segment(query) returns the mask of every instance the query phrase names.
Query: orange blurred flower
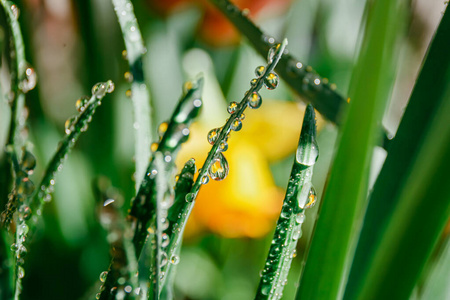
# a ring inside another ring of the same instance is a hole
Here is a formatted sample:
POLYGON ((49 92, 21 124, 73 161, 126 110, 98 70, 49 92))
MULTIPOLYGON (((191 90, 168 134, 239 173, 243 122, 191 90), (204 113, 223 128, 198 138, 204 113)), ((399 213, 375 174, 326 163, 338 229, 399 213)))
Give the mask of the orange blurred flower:
MULTIPOLYGON (((235 44, 239 42, 240 38, 239 34, 232 24, 223 16, 221 12, 206 0, 148 0, 149 5, 156 11, 163 15, 167 15, 175 11, 181 10, 190 5, 198 5, 204 12, 203 18, 199 27, 199 34, 205 41, 214 46, 223 46, 235 44)), ((292 0, 236 0, 232 2, 241 9, 248 11, 250 18, 261 18, 272 17, 281 14, 287 10, 292 0)))
MULTIPOLYGON (((211 181, 200 189, 195 206, 186 229, 186 235, 191 235, 206 229, 229 238, 244 237, 260 237, 268 233, 273 227, 280 211, 284 194, 283 190, 275 185, 270 169, 269 164, 294 152, 297 146, 304 108, 297 103, 265 100, 263 104, 258 110, 247 110, 242 130, 238 132, 232 132, 229 142, 229 148, 224 154, 228 161, 230 169, 229 174, 222 182, 211 181)), ((179 158, 179 166, 188 159, 187 154, 195 157, 198 163, 203 163, 210 148, 206 138, 207 133, 211 128, 206 128, 200 123, 195 123, 192 127, 190 140, 185 144, 179 158)))

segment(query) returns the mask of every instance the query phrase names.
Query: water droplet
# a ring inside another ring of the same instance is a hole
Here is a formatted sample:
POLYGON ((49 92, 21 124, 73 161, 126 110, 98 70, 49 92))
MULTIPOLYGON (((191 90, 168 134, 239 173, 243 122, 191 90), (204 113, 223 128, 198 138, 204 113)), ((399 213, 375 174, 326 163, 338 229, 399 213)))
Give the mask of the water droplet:
POLYGON ((206 184, 209 182, 209 176, 208 175, 204 175, 201 180, 201 183, 205 185, 206 184))
POLYGON ((314 206, 316 202, 317 196, 314 186, 311 186, 308 197, 307 201, 308 201, 305 206, 304 209, 306 209, 314 206))
POLYGON ((16 243, 13 243, 10 248, 11 251, 16 252, 18 249, 18 247, 16 243))
POLYGON ((219 145, 219 151, 223 152, 227 151, 228 147, 228 143, 226 141, 222 141, 219 145))
POLYGON ((14 4, 10 6, 10 8, 13 15, 16 20, 19 18, 20 11, 18 7, 14 4))
POLYGON ((166 252, 161 252, 161 261, 160 266, 165 266, 168 262, 168 258, 166 252))
POLYGON ((108 273, 108 271, 105 271, 101 273, 99 277, 101 282, 105 283, 104 282, 106 281, 108 273))
POLYGON ((296 154, 296 158, 297 162, 303 165, 307 166, 311 166, 315 164, 318 158, 319 154, 318 144, 313 136, 311 136, 309 140, 302 145, 297 148, 296 154))
POLYGON ((158 130, 158 134, 160 138, 162 137, 167 130, 168 128, 168 122, 163 122, 159 125, 158 130))
POLYGON ((261 290, 262 294, 266 295, 270 295, 269 294, 271 287, 270 285, 266 285, 264 286, 263 286, 261 290))
POLYGON ((36 86, 37 80, 37 76, 33 68, 28 66, 25 70, 25 77, 20 84, 20 87, 23 92, 26 93, 31 90, 36 86))
POLYGON ((177 255, 172 255, 171 260, 170 258, 170 262, 174 265, 177 265, 178 264, 180 259, 179 258, 177 255))
POLYGON ((91 91, 93 96, 94 96, 98 99, 100 99, 105 96, 105 95, 107 91, 107 87, 105 83, 101 82, 102 83, 98 83, 93 86, 91 91))
POLYGON ((222 153, 219 153, 213 160, 211 166, 210 166, 208 171, 209 175, 213 180, 220 181, 224 179, 225 179, 228 174, 229 170, 229 166, 227 161, 225 157, 222 153))
POLYGON ((249 96, 249 106, 254 109, 256 109, 260 107, 262 103, 262 99, 261 97, 257 92, 253 92, 252 95, 249 96))
POLYGON ((214 129, 213 129, 208 133, 207 138, 208 141, 212 146, 218 138, 220 134, 221 129, 220 128, 216 128, 214 129))
POLYGON ((75 117, 72 117, 66 120, 65 125, 65 132, 68 136, 71 133, 74 128, 74 125, 77 119, 77 117, 73 116, 75 117))
POLYGON ((264 66, 258 66, 255 70, 255 72, 256 76, 260 77, 264 74, 265 68, 264 66))
POLYGON ((21 218, 24 220, 29 220, 29 219, 31 216, 31 211, 30 207, 26 205, 22 205, 19 209, 19 213, 21 214, 21 218))
POLYGON ((29 174, 32 173, 32 172, 36 166, 36 159, 34 155, 30 152, 26 150, 23 151, 23 152, 21 164, 21 168, 26 172, 29 174))
POLYGON ((231 125, 231 129, 235 131, 238 131, 242 129, 242 123, 240 119, 236 118, 232 123, 231 125))
POLYGON ((245 119, 245 114, 243 113, 238 117, 241 121, 245 119))
POLYGON ((158 148, 159 144, 155 142, 156 143, 152 143, 150 148, 152 152, 156 152, 156 151, 158 148))
POLYGON ((305 218, 305 214, 303 213, 301 213, 297 215, 296 220, 297 223, 300 224, 304 223, 305 218))
POLYGON ((193 193, 187 193, 185 197, 186 202, 191 202, 195 200, 195 197, 193 193))
POLYGON ((278 85, 279 84, 279 80, 278 75, 274 74, 276 73, 271 73, 264 79, 264 83, 267 89, 271 90, 275 89, 278 85))
POLYGON ((299 239, 301 237, 302 233, 301 229, 297 229, 299 230, 296 230, 293 232, 292 239, 295 241, 299 239))
POLYGON ((22 258, 26 256, 27 254, 27 250, 25 246, 21 245, 18 250, 17 253, 17 258, 22 258))
POLYGON ((87 105, 89 101, 89 98, 87 97, 81 97, 76 101, 75 105, 78 112, 83 112, 86 108, 87 105))
POLYGON ((165 233, 163 233, 161 237, 162 243, 161 241, 161 245, 162 247, 166 247, 168 246, 170 241, 169 236, 165 233))
POLYGON ((250 82, 250 83, 252 86, 256 84, 258 80, 255 78, 253 78, 250 82))
POLYGON ((274 46, 269 49, 267 59, 269 64, 270 64, 274 61, 273 60, 275 57, 276 52, 280 46, 280 44, 279 44, 275 46, 274 46))
POLYGON ((131 98, 132 97, 132 93, 131 89, 128 89, 128 91, 127 89, 125 93, 126 97, 131 98))
POLYGON ((23 267, 19 266, 17 269, 17 275, 19 279, 20 277, 20 279, 24 278, 25 274, 25 271, 24 271, 23 267))
POLYGON ((128 71, 124 73, 124 79, 128 82, 132 82, 133 80, 133 76, 131 72, 128 71))
POLYGON ((29 195, 34 191, 35 187, 32 181, 27 177, 25 177, 20 180, 16 187, 16 190, 18 194, 29 195))
POLYGON ((123 59, 127 59, 127 50, 123 50, 122 53, 122 57, 123 59))
POLYGON ((124 291, 127 293, 131 293, 132 291, 132 286, 128 285, 124 288, 124 291))
POLYGON ((236 112, 238 108, 238 103, 233 101, 233 102, 230 103, 227 109, 228 113, 232 114, 236 112))

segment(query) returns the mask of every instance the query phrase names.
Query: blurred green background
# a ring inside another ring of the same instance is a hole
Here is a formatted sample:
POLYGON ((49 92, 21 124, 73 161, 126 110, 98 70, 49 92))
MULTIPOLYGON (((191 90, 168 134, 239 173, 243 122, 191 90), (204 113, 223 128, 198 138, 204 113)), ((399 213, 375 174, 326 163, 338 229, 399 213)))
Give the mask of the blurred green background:
MULTIPOLYGON (((97 82, 112 79, 116 84, 116 91, 104 100, 89 128, 70 155, 58 177, 53 201, 46 206, 43 220, 29 247, 25 268, 23 299, 78 299, 92 296, 99 283, 99 274, 107 269, 110 261, 106 233, 100 224, 96 213, 99 200, 93 191, 98 178, 108 178, 124 197, 124 211, 134 194, 133 129, 132 104, 126 94, 129 84, 124 78, 128 63, 121 57, 124 47, 121 33, 110 1, 98 0, 17 0, 26 48, 27 58, 38 74, 38 86, 26 96, 29 111, 28 132, 38 164, 32 179, 38 181, 58 142, 64 136, 64 121, 76 113, 75 102, 80 96, 90 94, 91 87, 97 82)), ((293 103, 301 101, 281 80, 279 89, 262 93, 264 104, 273 102, 280 110, 270 116, 262 110, 249 113, 244 123, 244 128, 252 123, 261 124, 258 131, 242 131, 243 139, 236 138, 236 143, 247 143, 229 156, 243 156, 242 161, 230 159, 230 169, 236 168, 255 186, 256 192, 247 196, 255 201, 261 198, 261 209, 246 215, 245 189, 227 180, 204 188, 187 232, 175 281, 177 299, 249 299, 253 298, 281 204, 282 190, 286 186, 302 119, 302 108, 293 103), (282 133, 286 133, 278 145, 271 140, 282 133), (261 150, 264 144, 272 144, 268 150, 261 150), (273 193, 270 199, 266 199, 269 188, 273 193), (215 202, 222 210, 211 209, 215 202), (228 213, 232 218, 220 218, 228 213), (254 154, 254 159, 246 159, 254 154)), ((247 89, 255 67, 264 62, 244 39, 229 30, 233 27, 218 17, 218 12, 203 1, 167 1, 135 0, 134 7, 147 49, 144 65, 151 97, 153 128, 168 119, 182 92, 183 82, 193 78, 199 71, 204 73, 209 92, 204 95, 205 107, 192 133, 193 144, 183 147, 180 156, 185 160, 193 155, 200 164, 208 149, 205 132, 226 122, 226 102, 239 101, 247 89)), ((279 39, 288 37, 290 54, 311 66, 337 86, 339 92, 345 96, 360 38, 360 25, 364 15, 365 1, 349 0, 266 0, 244 1, 235 2, 242 8, 249 8, 251 17, 269 34, 279 39)), ((441 1, 417 0, 412 3, 408 34, 403 44, 391 104, 383 122, 390 132, 395 132, 428 44, 441 16, 441 1)), ((333 151, 336 128, 332 125, 321 121, 319 138, 320 156, 314 175, 314 183, 320 199, 333 151)), ((295 259, 285 291, 285 300, 294 298, 300 268, 300 259, 295 259)), ((1 101, 0 142, 4 146, 9 114, 6 102, 1 101)), ((316 212, 308 211, 303 238, 299 243, 297 252, 301 254, 311 229, 308 215, 316 212)), ((385 154, 380 150, 374 161, 373 174, 377 172, 385 154)), ((1 30, 5 31, 5 21, 2 15, 1 30)))

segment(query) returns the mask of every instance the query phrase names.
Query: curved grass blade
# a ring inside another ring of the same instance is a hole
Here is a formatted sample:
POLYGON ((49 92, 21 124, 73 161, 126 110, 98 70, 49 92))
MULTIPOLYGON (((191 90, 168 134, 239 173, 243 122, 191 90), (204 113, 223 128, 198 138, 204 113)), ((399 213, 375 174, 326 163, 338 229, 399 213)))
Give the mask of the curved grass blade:
MULTIPOLYGON (((276 71, 299 95, 308 99, 323 116, 332 122, 339 124, 340 120, 339 114, 347 104, 346 100, 335 91, 335 85, 329 85, 328 80, 320 77, 311 67, 306 65, 287 53, 283 55, 276 67, 276 71)), ((260 55, 265 56, 267 52, 273 45, 277 43, 275 39, 267 35, 250 20, 247 15, 231 2, 227 0, 209 0, 216 6, 220 9, 220 10, 249 41, 260 55)))
POLYGON ((304 221, 305 217, 304 211, 315 203, 315 193, 311 183, 314 165, 319 154, 316 140, 316 129, 314 108, 309 104, 306 109, 296 157, 292 169, 283 204, 267 259, 263 270, 255 299, 281 299, 291 264, 292 260, 296 255, 296 247, 298 239, 301 237, 301 227, 304 221))
POLYGON ((131 1, 127 0, 112 0, 114 7, 122 32, 126 49, 126 57, 129 63, 131 82, 131 98, 133 103, 135 131, 135 158, 136 166, 135 187, 137 191, 145 174, 146 168, 151 155, 150 150, 150 144, 152 140, 151 116, 150 97, 145 80, 145 74, 143 68, 143 56, 146 51, 131 1))
POLYGON ((446 211, 449 200, 447 189, 449 185, 444 180, 449 177, 442 172, 442 178, 436 177, 442 171, 439 165, 448 166, 448 157, 434 157, 441 151, 446 151, 446 133, 448 129, 448 123, 435 126, 442 116, 440 112, 446 109, 449 95, 450 63, 448 37, 450 33, 450 13, 447 8, 432 42, 396 135, 382 169, 375 183, 365 217, 348 282, 345 297, 350 300, 382 286, 381 290, 372 294, 381 296, 386 291, 391 291, 388 297, 404 298, 408 297, 435 243, 445 217, 440 215, 446 211), (418 169, 421 158, 430 166, 435 165, 435 169, 418 169), (406 199, 405 194, 416 190, 419 194, 406 199), (398 261, 391 261, 393 265, 385 265, 393 256, 400 256, 398 261), (393 243, 386 249, 380 248, 389 240, 393 243), (426 189, 426 196, 419 192, 420 188, 426 189), (374 264, 384 258, 380 266, 374 264), (386 272, 386 268, 390 268, 387 274, 380 272, 386 272), (433 149, 426 150, 431 144, 433 149), (416 220, 410 219, 415 215, 416 220), (438 182, 443 186, 436 186, 438 182), (429 198, 434 200, 431 204, 429 198))
POLYGON ((351 81, 351 100, 345 123, 341 126, 340 140, 337 151, 323 199, 322 206, 306 264, 297 293, 296 299, 338 299, 342 296, 357 239, 357 234, 361 224, 361 215, 366 204, 367 197, 369 168, 373 150, 380 136, 379 126, 389 95, 391 81, 390 80, 397 51, 396 43, 398 35, 403 29, 404 11, 403 6, 406 1, 397 1, 379 0, 370 3, 369 11, 361 50, 351 81))

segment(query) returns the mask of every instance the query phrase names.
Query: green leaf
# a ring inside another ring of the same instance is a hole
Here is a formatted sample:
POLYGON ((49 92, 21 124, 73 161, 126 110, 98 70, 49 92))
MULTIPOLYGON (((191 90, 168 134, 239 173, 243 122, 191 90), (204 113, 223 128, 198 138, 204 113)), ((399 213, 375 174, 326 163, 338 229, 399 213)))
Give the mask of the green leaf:
POLYGON ((316 141, 316 126, 314 108, 309 104, 306 109, 296 155, 292 169, 283 204, 266 261, 256 295, 256 299, 281 299, 293 258, 296 256, 296 250, 297 242, 302 234, 301 228, 305 218, 304 210, 315 204, 316 193, 311 183, 314 165, 318 157, 318 147, 316 141))
POLYGON ((341 297, 349 269, 355 243, 355 236, 360 225, 361 212, 366 202, 369 168, 373 150, 379 139, 379 126, 387 102, 394 62, 397 53, 395 45, 398 34, 403 27, 402 1, 377 0, 370 3, 364 37, 358 60, 353 73, 350 92, 351 98, 349 109, 341 130, 338 148, 322 203, 323 203, 303 275, 297 295, 297 299, 337 299, 341 297))
POLYGON ((448 121, 450 89, 450 63, 448 38, 450 34, 450 14, 447 10, 438 29, 415 86, 408 105, 383 167, 375 184, 369 203, 348 284, 346 294, 347 299, 360 298, 369 295, 377 299, 384 297, 407 298, 415 285, 450 213, 450 182, 447 174, 449 165, 450 126, 448 121))

